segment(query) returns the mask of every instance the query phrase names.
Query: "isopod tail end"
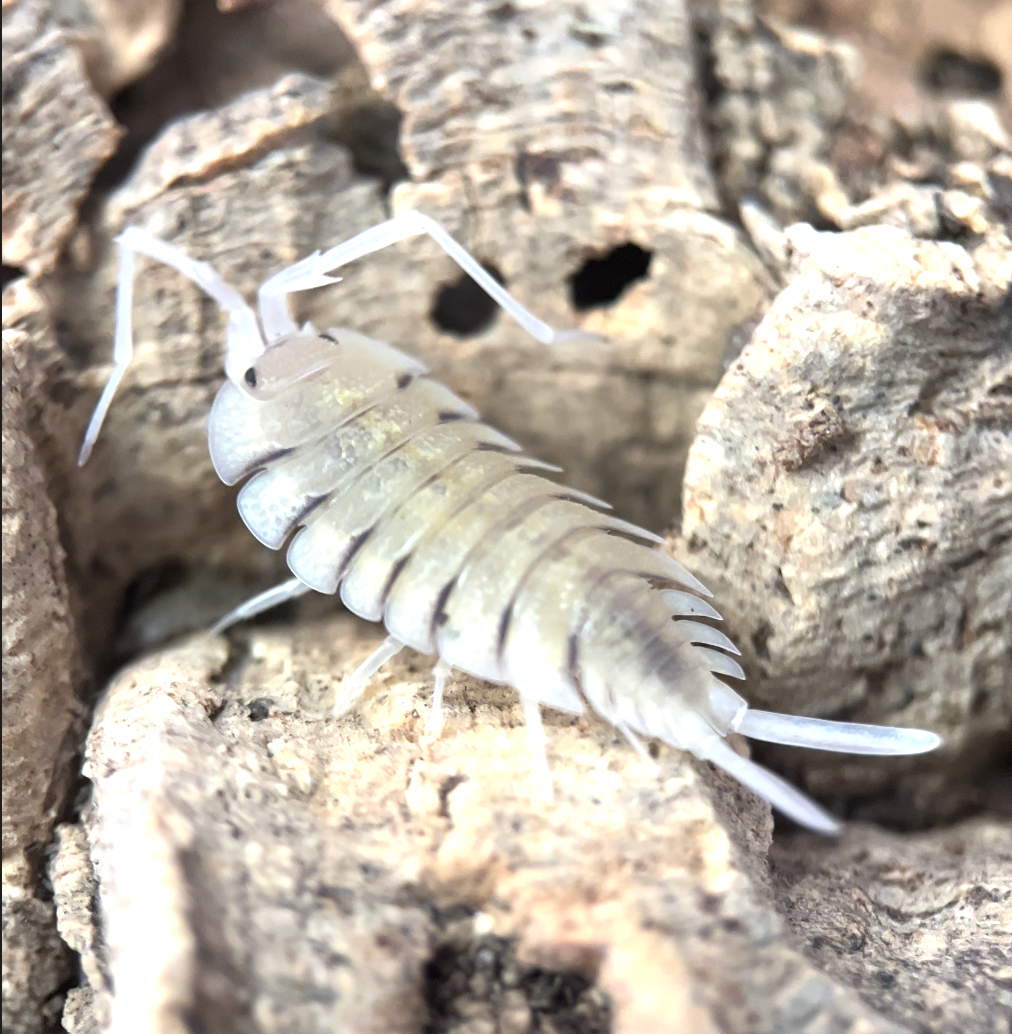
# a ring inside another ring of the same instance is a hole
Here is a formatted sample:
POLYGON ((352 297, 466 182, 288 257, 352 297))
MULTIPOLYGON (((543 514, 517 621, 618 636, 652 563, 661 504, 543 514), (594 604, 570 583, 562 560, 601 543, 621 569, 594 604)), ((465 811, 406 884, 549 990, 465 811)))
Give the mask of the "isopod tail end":
POLYGON ((842 823, 799 790, 775 774, 752 761, 737 754, 723 739, 713 734, 692 750, 697 756, 709 760, 797 823, 815 832, 828 836, 837 836, 841 831, 842 823))
POLYGON ((747 737, 780 744, 847 753, 870 755, 908 755, 924 753, 936 749, 942 742, 938 734, 925 730, 869 725, 787 715, 759 710, 746 709, 737 720, 733 730, 747 737))

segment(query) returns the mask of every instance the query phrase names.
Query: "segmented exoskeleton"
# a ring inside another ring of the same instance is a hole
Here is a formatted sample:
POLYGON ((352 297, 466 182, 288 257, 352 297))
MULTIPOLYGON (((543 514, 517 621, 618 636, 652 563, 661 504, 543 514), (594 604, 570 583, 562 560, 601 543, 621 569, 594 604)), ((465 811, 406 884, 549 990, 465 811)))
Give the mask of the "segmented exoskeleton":
POLYGON ((607 505, 543 477, 552 468, 522 455, 516 443, 478 421, 477 413, 450 390, 427 378, 423 364, 382 343, 341 328, 324 333, 294 324, 286 308, 286 294, 334 282, 330 270, 406 237, 426 232, 526 329, 546 344, 564 337, 528 313, 431 219, 411 211, 365 232, 322 255, 318 253, 269 279, 260 289, 259 317, 212 269, 136 227, 119 237, 121 254, 114 370, 86 435, 80 462, 85 462, 132 352, 130 317, 135 252, 163 261, 198 283, 229 312, 225 382, 213 405, 208 427, 211 462, 227 485, 247 479, 237 499, 240 515, 256 538, 275 550, 287 543, 292 579, 247 602, 219 623, 218 630, 307 591, 338 592, 350 611, 385 624, 390 636, 347 682, 335 709, 345 711, 380 666, 404 646, 438 657, 430 726, 438 730, 444 681, 452 668, 517 688, 531 735, 539 782, 550 793, 539 705, 576 713, 590 708, 617 728, 646 757, 638 736, 654 737, 719 765, 794 819, 821 832, 835 832, 838 822, 781 778, 737 754, 724 739, 732 731, 767 741, 867 754, 905 754, 931 750, 940 740, 930 732, 826 721, 755 711, 717 676, 744 678, 732 640, 702 619, 719 620, 703 584, 657 547, 658 537, 602 511, 607 505))

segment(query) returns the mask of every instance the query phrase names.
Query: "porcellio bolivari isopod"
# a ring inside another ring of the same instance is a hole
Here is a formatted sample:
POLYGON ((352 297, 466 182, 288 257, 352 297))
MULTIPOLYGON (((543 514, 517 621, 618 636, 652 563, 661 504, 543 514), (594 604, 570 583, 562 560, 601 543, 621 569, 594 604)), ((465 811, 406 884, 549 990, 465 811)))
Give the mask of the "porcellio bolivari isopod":
POLYGON ((589 708, 616 727, 644 757, 640 736, 651 737, 715 763, 801 824, 826 834, 838 830, 838 821, 780 777, 736 753, 724 738, 730 732, 777 743, 864 754, 911 754, 933 749, 941 741, 933 732, 804 718, 754 710, 719 677, 744 678, 733 642, 709 622, 721 620, 704 585, 659 548, 657 536, 608 514, 606 505, 542 476, 555 469, 525 456, 510 439, 480 422, 474 408, 428 377, 424 365, 388 345, 348 330, 299 327, 289 315, 286 295, 336 282, 332 270, 410 236, 428 234, 523 327, 546 345, 581 331, 557 332, 520 306, 437 222, 408 211, 322 254, 316 253, 271 277, 259 289, 259 315, 209 267, 138 227, 121 234, 113 371, 87 431, 79 462, 85 463, 132 353, 131 307, 136 254, 166 263, 199 285, 228 312, 225 379, 207 423, 214 469, 227 485, 244 481, 237 506, 251 533, 273 550, 288 542, 287 561, 294 577, 247 602, 218 623, 218 630, 306 592, 340 593, 344 604, 360 617, 384 623, 390 636, 347 682, 334 710, 345 711, 382 664, 405 646, 438 656, 430 727, 438 729, 445 678, 452 668, 515 687, 520 696, 542 789, 551 794, 539 705, 579 714, 589 708))

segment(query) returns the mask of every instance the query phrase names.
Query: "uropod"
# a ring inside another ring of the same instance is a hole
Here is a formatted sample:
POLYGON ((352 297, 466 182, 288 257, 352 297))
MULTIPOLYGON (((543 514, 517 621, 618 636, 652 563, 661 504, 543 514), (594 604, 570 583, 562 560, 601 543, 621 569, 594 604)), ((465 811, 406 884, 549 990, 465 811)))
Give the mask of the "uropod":
POLYGON ((728 732, 777 743, 860 754, 901 755, 930 751, 941 742, 933 732, 805 718, 755 710, 721 678, 744 679, 733 642, 710 622, 721 620, 704 585, 658 547, 660 538, 608 513, 607 505, 543 476, 558 469, 528 458, 511 439, 481 423, 475 409, 429 377, 423 364, 390 346, 348 330, 299 327, 289 314, 287 295, 337 282, 330 274, 341 266, 412 236, 427 234, 529 333, 546 345, 584 333, 554 330, 522 307, 436 221, 408 211, 271 276, 258 290, 259 314, 211 268, 137 226, 121 234, 113 370, 86 433, 79 462, 86 462, 132 354, 131 314, 135 256, 161 261, 196 283, 228 313, 224 381, 207 421, 210 457, 225 484, 243 482, 237 508, 253 536, 273 550, 285 546, 293 578, 249 600, 219 622, 216 631, 308 592, 336 593, 353 613, 384 624, 390 636, 343 685, 334 712, 346 712, 381 665, 405 646, 438 657, 429 729, 439 732, 443 689, 452 668, 513 687, 519 695, 533 750, 536 778, 547 797, 551 791, 540 705, 580 715, 589 707, 620 731, 638 753, 648 757, 639 737, 653 737, 716 764, 800 824, 826 834, 838 831, 838 821, 785 780, 737 753, 725 740, 728 732))

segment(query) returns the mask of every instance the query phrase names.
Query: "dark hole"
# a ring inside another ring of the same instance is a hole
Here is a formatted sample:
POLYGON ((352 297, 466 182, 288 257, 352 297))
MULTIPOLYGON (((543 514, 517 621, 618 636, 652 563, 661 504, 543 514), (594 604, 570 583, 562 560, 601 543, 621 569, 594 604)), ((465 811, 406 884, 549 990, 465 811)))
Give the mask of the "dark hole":
POLYGON ((725 91, 716 73, 716 60, 713 50, 712 36, 710 32, 702 27, 697 27, 695 32, 699 69, 699 79, 707 105, 712 108, 723 95, 725 91))
POLYGON ((4 264, 2 268, 2 286, 5 288, 7 284, 16 279, 25 275, 23 270, 18 267, 9 266, 4 264))
POLYGON ((584 311, 597 306, 604 306, 615 301, 631 283, 647 277, 653 254, 630 242, 619 246, 601 258, 591 258, 570 278, 571 298, 574 309, 584 311))
POLYGON ((127 587, 124 593, 121 611, 121 620, 124 620, 161 593, 181 585, 185 580, 187 569, 183 561, 178 559, 170 559, 157 566, 142 571, 127 587))
POLYGON ((955 93, 982 96, 992 96, 998 94, 1002 87, 1002 74, 1000 69, 983 57, 968 57, 947 48, 940 48, 927 57, 921 77, 928 88, 938 93, 955 93))
POLYGON ((445 1034, 460 1029, 461 1007, 484 1001, 491 1012, 502 999, 507 988, 520 992, 530 1009, 530 1031, 557 1031, 561 1034, 605 1034, 612 1029, 611 1001, 582 976, 576 973, 545 970, 519 962, 514 942, 493 935, 467 939, 453 938, 439 945, 424 967, 424 992, 429 1015, 424 1034, 445 1034))
POLYGON ((774 632, 773 628, 767 621, 763 620, 752 634, 752 642, 756 653, 761 659, 770 660, 770 652, 768 647, 768 643, 774 632))
POLYGON ((145 639, 143 626, 134 626, 134 622, 147 605, 151 604, 159 595, 177 588, 185 583, 188 568, 182 560, 171 559, 143 571, 125 588, 117 623, 118 633, 113 651, 115 661, 119 662, 141 653, 148 644, 145 639))
POLYGON ((247 710, 250 721, 255 722, 259 722, 264 720, 270 716, 272 707, 276 703, 272 698, 266 697, 259 697, 247 703, 247 710))
MULTIPOLYGON (((483 332, 491 326, 497 314, 498 306, 480 286, 467 274, 462 274, 456 281, 442 286, 437 293, 430 314, 430 319, 440 330, 461 337, 474 336, 483 332)), ((500 285, 505 283, 503 276, 495 266, 482 262, 483 267, 500 285)))
POLYGON ((364 99, 337 111, 330 121, 330 131, 334 139, 348 148, 351 152, 356 170, 364 174, 378 177, 388 191, 394 183, 409 179, 409 172, 400 151, 400 132, 403 115, 395 105, 373 93, 364 99))

